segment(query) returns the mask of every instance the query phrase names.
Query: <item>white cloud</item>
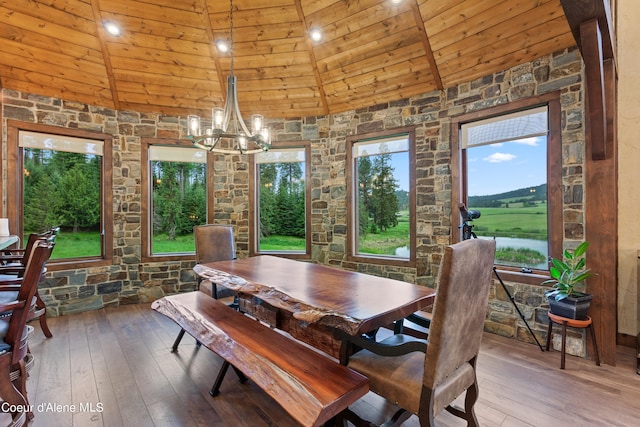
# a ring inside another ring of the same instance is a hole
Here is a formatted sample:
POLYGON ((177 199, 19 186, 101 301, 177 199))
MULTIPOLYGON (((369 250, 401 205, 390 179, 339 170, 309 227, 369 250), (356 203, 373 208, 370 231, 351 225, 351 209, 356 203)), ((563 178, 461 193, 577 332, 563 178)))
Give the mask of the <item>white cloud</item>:
POLYGON ((499 153, 494 153, 489 156, 482 159, 491 163, 498 163, 507 162, 512 160, 516 158, 516 156, 512 154, 505 153, 501 153, 497 152, 499 153))
POLYGON ((538 146, 539 137, 529 137, 531 138, 526 138, 514 141, 515 143, 524 145, 535 146, 533 147, 538 146))

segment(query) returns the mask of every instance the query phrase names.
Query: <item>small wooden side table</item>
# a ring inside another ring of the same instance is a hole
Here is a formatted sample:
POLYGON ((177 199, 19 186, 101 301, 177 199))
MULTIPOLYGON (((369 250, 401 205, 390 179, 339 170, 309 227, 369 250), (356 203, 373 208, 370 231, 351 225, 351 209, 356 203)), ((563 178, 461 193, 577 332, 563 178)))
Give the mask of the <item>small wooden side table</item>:
POLYGON ((554 323, 562 325, 562 335, 561 358, 561 365, 560 369, 565 369, 566 334, 566 330, 567 326, 575 328, 586 328, 590 333, 594 349, 596 365, 600 366, 599 352, 597 346, 595 332, 593 328, 592 320, 589 315, 586 320, 576 320, 556 315, 548 311, 549 323, 546 344, 546 351, 549 351, 550 347, 553 324, 554 323))

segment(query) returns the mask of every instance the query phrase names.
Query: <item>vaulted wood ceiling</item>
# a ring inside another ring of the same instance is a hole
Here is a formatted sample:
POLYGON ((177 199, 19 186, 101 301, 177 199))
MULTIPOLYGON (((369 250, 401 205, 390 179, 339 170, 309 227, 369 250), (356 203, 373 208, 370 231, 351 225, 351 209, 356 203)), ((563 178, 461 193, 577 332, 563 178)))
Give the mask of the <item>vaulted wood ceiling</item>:
MULTIPOLYGON (((558 0, 403 0, 397 7, 387 0, 234 0, 234 67, 238 82, 239 104, 244 116, 258 111, 268 117, 298 117, 340 112, 416 95, 470 81, 576 44, 558 0), (307 31, 314 26, 323 29, 323 42, 312 42, 307 31)), ((217 52, 214 41, 229 37, 229 3, 225 0, 0 0, 0 83, 1 87, 122 110, 185 115, 190 112, 203 113, 224 102, 231 57, 217 52), (106 33, 103 21, 114 21, 122 26, 124 34, 117 38, 106 33)))

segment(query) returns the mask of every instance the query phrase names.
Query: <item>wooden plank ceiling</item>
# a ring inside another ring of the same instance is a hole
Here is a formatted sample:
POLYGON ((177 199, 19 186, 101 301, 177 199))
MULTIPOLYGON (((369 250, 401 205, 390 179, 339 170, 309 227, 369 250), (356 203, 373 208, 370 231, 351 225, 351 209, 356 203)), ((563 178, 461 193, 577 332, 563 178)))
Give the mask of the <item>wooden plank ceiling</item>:
MULTIPOLYGON (((240 109, 245 117, 257 112, 275 118, 324 115, 409 97, 479 78, 575 44, 559 0, 402 0, 398 6, 387 0, 234 0, 234 67, 237 78, 240 109), (316 43, 309 38, 309 28, 321 28, 324 40, 316 43)), ((0 0, 0 85, 5 88, 123 110, 183 115, 193 112, 204 114, 214 105, 223 105, 231 56, 216 52, 215 40, 229 38, 229 2, 215 0, 0 0), (119 37, 111 36, 102 28, 105 21, 120 23, 124 33, 119 37)))

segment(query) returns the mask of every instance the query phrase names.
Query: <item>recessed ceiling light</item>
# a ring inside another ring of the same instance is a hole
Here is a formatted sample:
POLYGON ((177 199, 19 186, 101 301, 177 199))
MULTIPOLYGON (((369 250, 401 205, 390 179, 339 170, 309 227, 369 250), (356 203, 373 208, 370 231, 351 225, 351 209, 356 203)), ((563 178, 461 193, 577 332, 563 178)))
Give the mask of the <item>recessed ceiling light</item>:
POLYGON ((103 24, 106 31, 110 34, 114 36, 120 36, 122 33, 121 29, 116 23, 109 21, 108 21, 103 24))
POLYGON ((401 4, 403 0, 390 0, 392 5, 397 5, 401 4))
POLYGON ((216 41, 216 46, 219 52, 224 53, 228 52, 229 50, 229 45, 227 41, 225 40, 220 40, 216 41))
POLYGON ((322 40, 323 36, 321 30, 317 28, 313 28, 309 30, 309 35, 312 40, 317 42, 322 40))

